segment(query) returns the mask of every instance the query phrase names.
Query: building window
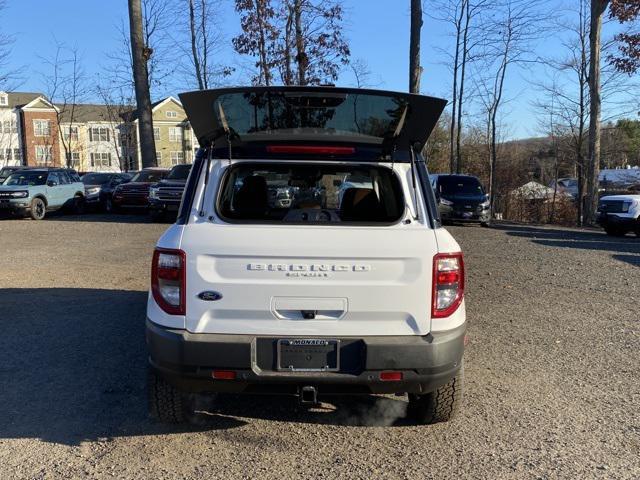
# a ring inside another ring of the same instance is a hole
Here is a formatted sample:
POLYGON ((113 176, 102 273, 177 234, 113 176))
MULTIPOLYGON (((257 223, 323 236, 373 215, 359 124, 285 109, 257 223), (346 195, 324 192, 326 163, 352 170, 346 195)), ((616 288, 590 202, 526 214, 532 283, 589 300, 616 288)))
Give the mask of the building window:
POLYGON ((17 133, 18 131, 17 126, 17 122, 14 120, 5 120, 3 123, 4 128, 3 129, 4 133, 17 133))
POLYGON ((166 117, 169 118, 177 118, 177 112, 175 111, 167 111, 166 113, 166 117))
POLYGON ((63 135, 66 141, 67 140, 78 141, 79 137, 78 128, 77 126, 66 126, 63 131, 63 135))
POLYGON ((91 167, 111 167, 111 153, 91 153, 90 155, 91 167))
POLYGON ((108 142, 110 139, 110 133, 108 127, 94 127, 89 129, 89 141, 94 142, 108 142))
POLYGON ((19 161, 21 164, 22 160, 21 149, 19 148, 14 148, 13 152, 15 161, 19 161))
POLYGON ((46 120, 34 120, 34 136, 50 136, 51 132, 50 121, 46 120))
POLYGON ((36 162, 40 165, 46 165, 52 162, 53 158, 52 151, 52 146, 35 146, 36 156, 36 162))
POLYGON ((0 94, 0 106, 7 106, 8 104, 8 98, 7 94, 0 94))
POLYGON ((162 159, 162 152, 158 151, 156 151, 156 160, 159 165, 162 159))
POLYGON ((180 151, 171 151, 171 165, 176 165, 185 163, 184 162, 184 152, 180 151))
POLYGON ((6 155, 5 153, 5 158, 7 161, 11 161, 12 159, 12 150, 11 148, 7 148, 6 150, 5 148, 6 155))
POLYGON ((169 128, 169 141, 172 142, 182 142, 183 136, 182 128, 178 127, 173 127, 169 128))
POLYGON ((160 140, 161 138, 160 132, 160 128, 158 127, 154 127, 153 129, 154 135, 154 139, 156 140, 160 140))
POLYGON ((78 152, 70 152, 68 153, 67 154, 67 163, 70 167, 75 168, 79 168, 80 166, 80 153, 78 152))

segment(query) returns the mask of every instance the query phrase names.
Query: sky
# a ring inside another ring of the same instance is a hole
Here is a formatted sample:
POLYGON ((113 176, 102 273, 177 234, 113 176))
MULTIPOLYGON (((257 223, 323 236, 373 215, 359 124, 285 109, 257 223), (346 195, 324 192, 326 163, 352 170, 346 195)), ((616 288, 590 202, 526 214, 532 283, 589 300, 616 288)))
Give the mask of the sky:
MULTIPOLYGON (((127 0, 9 0, 0 20, 3 30, 14 35, 15 39, 9 66, 23 67, 23 79, 16 89, 20 91, 43 91, 46 71, 42 58, 50 58, 55 52, 55 41, 79 48, 86 72, 97 81, 105 67, 107 53, 122 47, 117 27, 127 20, 127 0)), ((372 73, 369 80, 373 87, 406 92, 408 84, 409 0, 344 0, 347 17, 344 33, 350 44, 352 59, 364 59, 372 73)), ((544 75, 541 67, 535 66, 527 70, 515 70, 510 74, 506 87, 506 99, 503 122, 506 126, 505 138, 521 138, 540 135, 538 124, 532 105, 536 93, 528 80, 544 75)), ((421 54, 424 73, 421 82, 422 93, 448 98, 451 90, 451 75, 443 60, 442 49, 452 49, 452 40, 445 25, 430 18, 429 1, 425 1, 425 21, 422 32, 421 54)), ((220 0, 219 16, 226 46, 219 52, 221 62, 230 65, 249 65, 250 61, 235 54, 231 47, 231 38, 238 32, 239 21, 231 0, 220 0)), ((542 54, 557 48, 558 40, 548 36, 536 44, 534 49, 542 54)), ((151 93, 155 98, 180 93, 180 85, 171 85, 151 93)), ((353 75, 346 68, 337 84, 343 86, 355 85, 353 75)), ((246 82, 240 67, 228 83, 239 85, 246 82)), ((561 0, 549 0, 552 9, 559 8, 561 0)))

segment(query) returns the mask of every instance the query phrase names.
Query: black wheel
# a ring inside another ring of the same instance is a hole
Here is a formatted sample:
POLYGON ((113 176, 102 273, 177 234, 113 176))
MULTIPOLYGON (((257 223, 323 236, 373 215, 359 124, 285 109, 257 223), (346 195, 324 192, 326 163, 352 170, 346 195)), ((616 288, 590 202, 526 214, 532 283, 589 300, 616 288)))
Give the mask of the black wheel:
POLYGON ((491 227, 491 223, 488 221, 484 222, 482 222, 480 223, 481 227, 487 228, 491 227))
POLYGON ((640 237, 640 218, 638 218, 636 224, 635 233, 637 237, 640 237))
POLYGON ((149 213, 151 220, 156 223, 159 223, 163 221, 165 217, 163 211, 151 210, 150 209, 149 213))
POLYGON ((35 220, 41 220, 45 218, 46 212, 46 206, 44 201, 40 198, 34 198, 31 203, 30 217, 35 220))
POLYGON ((174 387, 149 367, 148 376, 148 404, 150 416, 164 423, 181 423, 187 420, 188 416, 193 413, 190 410, 187 395, 174 387))
POLYGON ((619 227, 609 226, 605 226, 604 229, 608 236, 620 237, 625 236, 627 232, 619 227))
POLYGON ((464 367, 463 364, 455 377, 446 384, 434 391, 423 395, 409 394, 409 415, 420 424, 431 424, 449 421, 456 414, 460 407, 463 396, 463 385, 464 367))
POLYGON ((85 208, 85 204, 84 197, 83 197, 79 195, 75 197, 74 197, 72 205, 72 213, 78 215, 84 213, 85 208))

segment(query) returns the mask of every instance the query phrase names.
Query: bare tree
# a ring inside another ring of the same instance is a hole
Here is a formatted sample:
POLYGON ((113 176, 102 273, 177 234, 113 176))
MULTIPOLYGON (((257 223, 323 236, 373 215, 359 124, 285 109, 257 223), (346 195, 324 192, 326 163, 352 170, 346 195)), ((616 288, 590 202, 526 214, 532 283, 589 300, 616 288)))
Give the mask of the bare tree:
POLYGON ((420 61, 420 43, 421 31, 423 23, 422 6, 422 0, 411 0, 410 42, 409 55, 409 93, 420 93, 420 81, 422 73, 422 69, 420 61))
POLYGON ((344 12, 340 0, 281 0, 277 3, 270 0, 236 0, 236 10, 240 13, 242 33, 233 39, 234 48, 239 53, 255 57, 258 74, 254 78, 254 83, 270 86, 278 73, 283 84, 317 85, 336 81, 341 68, 348 64, 350 53, 348 45, 343 35, 344 12))
MULTIPOLYGON (((5 91, 10 90, 15 87, 22 69, 9 67, 9 61, 11 53, 11 49, 15 39, 13 36, 0 30, 0 89, 5 91)), ((6 7, 6 1, 0 0, 0 15, 6 7)), ((3 26, 8 23, 3 22, 3 26)))
POLYGON ((600 144, 601 132, 600 128, 601 114, 601 82, 600 78, 601 34, 603 16, 610 0, 591 0, 590 19, 590 39, 589 48, 590 52, 589 65, 589 96, 590 100, 589 123, 589 152, 586 177, 586 195, 584 219, 587 224, 591 224, 595 219, 598 201, 600 161, 600 144))
POLYGON ((47 100, 55 106, 57 128, 60 133, 59 139, 65 154, 65 162, 68 167, 72 167, 72 153, 77 152, 81 145, 78 134, 77 115, 77 105, 85 101, 89 92, 86 75, 82 65, 82 59, 77 46, 70 47, 54 39, 56 46, 55 54, 50 58, 41 58, 42 62, 49 70, 42 75, 44 80, 47 100))
POLYGON ((137 152, 137 138, 134 121, 135 103, 135 99, 130 89, 126 88, 114 88, 108 84, 107 86, 98 84, 96 88, 96 92, 105 108, 106 116, 110 129, 114 134, 110 136, 118 162, 121 171, 127 171, 135 167, 135 159, 137 152))
POLYGON ((153 128, 152 109, 149 85, 149 75, 147 64, 153 52, 145 41, 145 33, 143 25, 142 5, 140 0, 128 0, 129 10, 131 46, 133 65, 133 74, 135 86, 139 131, 139 138, 142 168, 156 166, 157 162, 153 128))
POLYGON ((487 151, 489 167, 489 193, 492 199, 492 212, 496 185, 499 140, 498 136, 500 112, 505 100, 505 83, 507 76, 513 70, 523 67, 536 60, 533 51, 536 42, 542 34, 545 19, 540 16, 539 4, 533 4, 527 0, 505 0, 503 6, 489 17, 483 19, 488 28, 486 50, 476 85, 480 92, 486 121, 487 151))

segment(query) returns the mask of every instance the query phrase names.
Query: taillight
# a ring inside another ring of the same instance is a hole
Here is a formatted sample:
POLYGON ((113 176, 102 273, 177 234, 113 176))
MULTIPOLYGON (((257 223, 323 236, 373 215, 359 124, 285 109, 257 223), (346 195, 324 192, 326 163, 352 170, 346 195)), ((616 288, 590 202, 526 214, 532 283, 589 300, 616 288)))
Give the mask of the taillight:
POLYGON ((448 254, 438 254, 434 256, 433 265, 433 278, 432 309, 431 314, 432 318, 442 318, 447 317, 454 313, 461 303, 464 295, 464 269, 463 254, 459 252, 448 254))
POLYGON ((155 300, 162 310, 171 315, 185 315, 185 292, 186 286, 185 263, 185 254, 182 250, 157 248, 154 252, 153 256, 152 271, 152 293, 155 300))

